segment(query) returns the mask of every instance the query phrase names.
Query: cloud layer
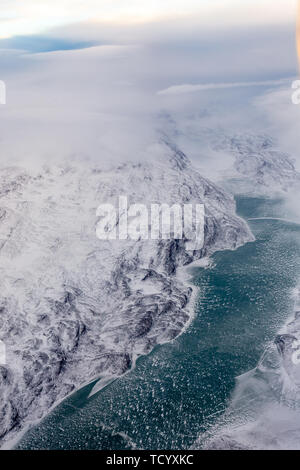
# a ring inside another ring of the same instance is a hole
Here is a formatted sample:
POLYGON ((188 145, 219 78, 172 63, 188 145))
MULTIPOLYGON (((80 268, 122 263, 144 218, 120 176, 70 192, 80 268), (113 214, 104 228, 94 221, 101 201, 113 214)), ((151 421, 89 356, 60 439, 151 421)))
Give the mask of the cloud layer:
MULTIPOLYGON (((146 147, 156 140, 171 115, 200 113, 204 115, 207 126, 227 122, 226 109, 235 107, 240 114, 232 125, 242 122, 250 114, 244 110, 254 94, 261 93, 260 86, 271 86, 283 84, 282 79, 295 74, 297 69, 294 25, 260 27, 249 22, 247 28, 233 27, 225 31, 215 27, 220 17, 202 29, 203 19, 182 17, 169 21, 159 20, 133 26, 123 24, 85 23, 53 29, 42 43, 48 52, 41 52, 40 37, 14 38, 4 44, 11 49, 0 49, 1 75, 7 86, 7 105, 0 109, 2 121, 0 130, 1 164, 20 162, 55 161, 64 158, 79 158, 110 162, 117 160, 138 159, 146 147), (84 44, 88 47, 90 43, 98 45, 79 49, 84 44), (213 90, 219 94, 213 97, 209 90, 213 90)), ((238 15, 226 0, 228 18, 238 15)), ((15 5, 12 1, 3 3, 6 7, 15 5)), ((6 21, 4 8, 1 21, 6 21)))
POLYGON ((280 24, 293 21, 295 10, 295 0, 276 0, 276 2, 269 0, 243 0, 242 5, 240 0, 184 0, 164 0, 163 2, 156 0, 149 2, 145 0, 96 0, 28 0, 24 1, 16 0, 0 0, 0 7, 1 12, 0 21, 0 37, 4 38, 17 35, 38 34, 57 26, 89 20, 94 21, 103 21, 123 23, 143 22, 165 17, 179 17, 185 15, 198 15, 202 20, 203 25, 211 22, 216 28, 226 24, 230 25, 261 24, 280 24))
POLYGON ((215 90, 235 88, 262 87, 266 87, 281 86, 286 84, 287 80, 285 78, 280 80, 270 80, 251 82, 242 82, 220 83, 196 84, 185 84, 176 86, 172 86, 164 90, 159 91, 157 95, 177 95, 189 93, 193 93, 201 91, 215 90))

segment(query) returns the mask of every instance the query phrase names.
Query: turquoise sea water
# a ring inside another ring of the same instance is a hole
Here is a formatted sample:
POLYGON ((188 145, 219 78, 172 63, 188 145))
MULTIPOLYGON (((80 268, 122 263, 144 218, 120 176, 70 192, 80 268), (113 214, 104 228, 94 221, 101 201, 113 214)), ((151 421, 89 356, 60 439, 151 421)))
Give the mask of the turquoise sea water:
MULTIPOLYGON (((31 429, 18 444, 18 448, 27 449, 185 449, 192 445, 197 437, 210 429, 225 410, 235 386, 235 378, 255 367, 265 349, 268 342, 273 340, 277 332, 293 310, 292 290, 298 285, 300 270, 300 226, 290 222, 269 219, 248 221, 257 240, 236 250, 217 253, 213 256, 213 265, 210 269, 196 268, 192 271, 194 282, 200 289, 196 317, 189 329, 173 342, 157 347, 150 355, 139 358, 136 368, 89 399, 88 395, 93 385, 85 387, 66 400, 38 425, 31 429)), ((237 202, 238 213, 245 218, 282 216, 280 201, 246 197, 238 197, 237 202)))

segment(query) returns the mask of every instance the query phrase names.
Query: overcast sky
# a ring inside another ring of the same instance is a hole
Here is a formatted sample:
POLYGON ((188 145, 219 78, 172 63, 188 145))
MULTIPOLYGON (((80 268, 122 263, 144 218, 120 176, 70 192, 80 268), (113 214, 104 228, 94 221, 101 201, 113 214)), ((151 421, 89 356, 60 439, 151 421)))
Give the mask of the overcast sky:
POLYGON ((163 18, 171 19, 175 17, 182 17, 188 15, 199 16, 204 24, 208 22, 214 25, 258 23, 263 24, 280 24, 290 22, 295 18, 295 8, 296 0, 179 0, 128 0, 0 0, 0 37, 8 37, 19 35, 41 33, 56 26, 75 22, 90 21, 104 21, 114 23, 128 23, 152 21, 163 18))
POLYGON ((46 159, 78 154, 98 159, 106 155, 128 158, 138 154, 141 148, 155 139, 155 131, 162 125, 156 116, 191 113, 214 114, 216 121, 230 122, 237 115, 234 125, 249 120, 251 100, 270 91, 290 87, 290 80, 297 75, 297 60, 295 34, 297 0, 161 0, 157 1, 127 0, 0 0, 0 79, 5 80, 7 87, 7 105, 0 108, 1 118, 0 136, 2 160, 28 159, 35 160, 43 155, 46 159), (228 109, 230 118, 221 119, 220 107, 228 109))

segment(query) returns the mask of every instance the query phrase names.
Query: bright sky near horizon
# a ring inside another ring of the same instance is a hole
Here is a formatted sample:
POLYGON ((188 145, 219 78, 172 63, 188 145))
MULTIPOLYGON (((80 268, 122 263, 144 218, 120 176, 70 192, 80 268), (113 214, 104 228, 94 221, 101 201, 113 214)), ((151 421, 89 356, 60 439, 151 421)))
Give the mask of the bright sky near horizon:
POLYGON ((205 23, 209 22, 217 26, 222 22, 226 25, 235 24, 256 23, 275 24, 293 21, 296 15, 296 6, 297 0, 242 0, 151 0, 151 3, 147 0, 0 0, 0 38, 7 38, 19 35, 26 35, 39 34, 59 26, 85 21, 103 21, 117 23, 146 22, 164 18, 180 17, 186 15, 196 15, 205 23))
POLYGON ((297 24, 297 46, 299 62, 299 69, 300 67, 300 0, 298 0, 298 7, 297 24))

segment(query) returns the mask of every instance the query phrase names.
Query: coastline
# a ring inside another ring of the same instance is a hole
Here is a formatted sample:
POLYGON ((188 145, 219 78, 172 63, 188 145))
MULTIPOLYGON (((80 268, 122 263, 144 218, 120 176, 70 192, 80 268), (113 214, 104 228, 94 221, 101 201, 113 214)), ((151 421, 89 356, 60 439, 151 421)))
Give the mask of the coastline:
MULTIPOLYGON (((66 400, 87 386, 92 386, 87 398, 88 399, 99 392, 103 390, 119 379, 130 373, 135 369, 138 359, 149 354, 157 347, 165 344, 169 344, 175 341, 188 330, 197 314, 196 307, 198 299, 200 288, 193 283, 193 275, 190 271, 195 268, 201 268, 205 269, 210 267, 212 262, 211 257, 214 253, 224 250, 217 250, 209 256, 196 260, 185 266, 179 266, 176 271, 174 278, 186 287, 192 288, 191 294, 188 302, 185 308, 189 315, 189 319, 184 326, 179 335, 169 341, 162 341, 156 345, 154 347, 151 351, 146 354, 142 354, 136 355, 133 359, 131 368, 121 375, 106 377, 104 376, 100 381, 98 376, 84 383, 79 386, 69 394, 52 405, 45 415, 39 419, 26 424, 25 428, 3 444, 0 448, 0 450, 11 450, 19 444, 26 433, 38 425, 46 418, 60 405, 66 400)), ((228 250, 234 251, 245 244, 241 244, 236 247, 228 250)), ((253 238, 245 243, 250 243, 254 241, 253 238)))

